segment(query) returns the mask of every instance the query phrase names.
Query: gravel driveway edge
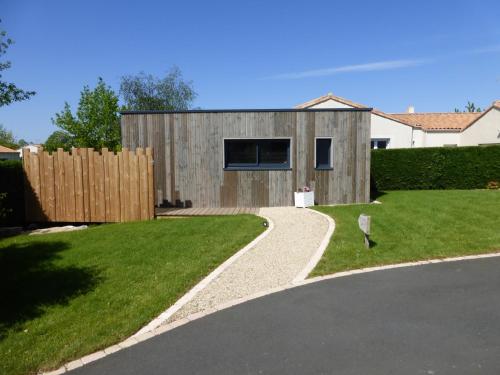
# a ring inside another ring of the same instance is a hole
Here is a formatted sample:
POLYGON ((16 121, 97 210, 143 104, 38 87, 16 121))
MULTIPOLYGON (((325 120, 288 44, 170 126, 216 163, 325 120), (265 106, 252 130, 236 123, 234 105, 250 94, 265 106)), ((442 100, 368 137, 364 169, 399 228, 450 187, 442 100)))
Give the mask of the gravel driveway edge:
POLYGON ((203 279, 165 311, 158 316, 132 336, 133 337, 139 336, 147 332, 150 332, 157 328, 168 320, 173 315, 189 302, 202 290, 215 279, 239 258, 255 246, 272 232, 274 228, 274 224, 271 219, 259 213, 257 216, 261 217, 268 222, 268 228, 251 242, 234 254, 203 279))
POLYGON ((328 229, 320 245, 303 270, 296 276, 292 282, 293 286, 294 285, 298 284, 305 280, 315 267, 320 260, 327 248, 335 229, 335 222, 332 217, 312 209, 308 209, 308 210, 317 214, 324 217, 328 222, 328 229))

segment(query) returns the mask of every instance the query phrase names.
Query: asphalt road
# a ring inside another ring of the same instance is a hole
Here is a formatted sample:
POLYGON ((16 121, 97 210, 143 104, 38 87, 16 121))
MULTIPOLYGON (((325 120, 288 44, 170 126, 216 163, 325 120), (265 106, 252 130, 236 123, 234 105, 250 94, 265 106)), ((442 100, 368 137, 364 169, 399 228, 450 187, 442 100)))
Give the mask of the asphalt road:
POLYGON ((500 257, 443 263, 373 272, 319 282, 271 295, 213 314, 111 355, 71 372, 72 375, 133 374, 161 375, 168 374, 354 374, 358 375, 419 374, 500 374, 500 257))

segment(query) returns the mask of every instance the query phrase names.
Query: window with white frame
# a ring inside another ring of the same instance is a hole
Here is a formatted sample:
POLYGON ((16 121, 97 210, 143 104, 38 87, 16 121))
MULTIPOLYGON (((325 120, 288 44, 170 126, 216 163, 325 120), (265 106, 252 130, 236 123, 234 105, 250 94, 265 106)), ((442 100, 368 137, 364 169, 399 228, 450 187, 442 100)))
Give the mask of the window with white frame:
POLYGON ((390 139, 386 138, 374 138, 372 139, 371 140, 371 149, 385 149, 388 147, 390 139))

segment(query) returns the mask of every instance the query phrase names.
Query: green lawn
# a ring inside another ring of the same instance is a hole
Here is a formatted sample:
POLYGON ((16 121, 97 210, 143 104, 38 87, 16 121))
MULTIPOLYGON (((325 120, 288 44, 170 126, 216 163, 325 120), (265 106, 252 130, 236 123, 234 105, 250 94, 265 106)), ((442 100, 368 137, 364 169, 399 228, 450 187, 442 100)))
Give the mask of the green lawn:
POLYGON ((315 209, 333 217, 336 223, 335 232, 323 257, 313 272, 313 276, 329 274, 340 271, 387 264, 446 257, 500 251, 500 191, 474 190, 462 191, 454 190, 444 191, 394 191, 386 193, 377 199, 383 204, 354 205, 330 207, 322 206, 315 209), (371 238, 373 242, 371 250, 364 249, 363 237, 356 220, 362 212, 372 216, 371 238))
POLYGON ((38 236, 21 236, 0 240, 0 374, 28 374, 38 370, 55 368, 65 362, 118 342, 132 334, 164 310, 208 273, 263 231, 262 219, 251 215, 203 217, 135 223, 102 225, 82 231, 38 236))

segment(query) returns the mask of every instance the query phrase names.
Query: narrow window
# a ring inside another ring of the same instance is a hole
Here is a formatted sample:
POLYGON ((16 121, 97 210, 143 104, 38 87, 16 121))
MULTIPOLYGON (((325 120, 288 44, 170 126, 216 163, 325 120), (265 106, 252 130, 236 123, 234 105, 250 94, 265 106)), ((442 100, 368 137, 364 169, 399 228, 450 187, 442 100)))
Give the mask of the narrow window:
POLYGON ((332 138, 316 138, 315 169, 330 169, 333 167, 332 162, 332 138))
POLYGON ((290 161, 290 139, 224 139, 224 153, 225 155, 224 168, 230 170, 242 170, 247 169, 254 170, 259 169, 263 170, 282 169, 289 169, 291 164, 290 161))

